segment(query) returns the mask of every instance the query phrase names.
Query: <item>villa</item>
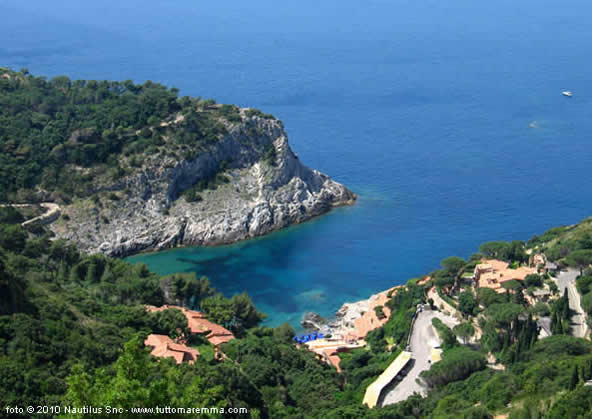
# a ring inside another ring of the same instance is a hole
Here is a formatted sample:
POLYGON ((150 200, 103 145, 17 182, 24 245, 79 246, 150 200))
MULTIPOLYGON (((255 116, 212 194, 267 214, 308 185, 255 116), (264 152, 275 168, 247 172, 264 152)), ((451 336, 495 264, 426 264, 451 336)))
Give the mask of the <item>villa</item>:
POLYGON ((189 347, 181 344, 175 343, 169 336, 156 334, 150 334, 144 342, 144 345, 152 349, 151 354, 156 357, 172 357, 178 365, 185 362, 192 364, 196 361, 198 356, 200 355, 198 350, 189 347))
POLYGON ((474 278, 476 286, 480 288, 489 288, 499 293, 503 293, 507 290, 502 287, 502 283, 512 280, 524 281, 525 277, 531 274, 537 273, 537 269, 529 267, 520 267, 516 269, 509 268, 509 264, 506 262, 493 259, 488 260, 483 260, 481 264, 476 265, 474 272, 474 278))
POLYGON ((199 334, 204 335, 209 342, 217 348, 220 344, 228 342, 234 338, 233 333, 221 326, 206 319, 203 313, 177 306, 169 305, 158 307, 147 305, 146 308, 148 312, 156 312, 171 309, 176 309, 181 311, 186 317, 189 330, 192 334, 199 334))

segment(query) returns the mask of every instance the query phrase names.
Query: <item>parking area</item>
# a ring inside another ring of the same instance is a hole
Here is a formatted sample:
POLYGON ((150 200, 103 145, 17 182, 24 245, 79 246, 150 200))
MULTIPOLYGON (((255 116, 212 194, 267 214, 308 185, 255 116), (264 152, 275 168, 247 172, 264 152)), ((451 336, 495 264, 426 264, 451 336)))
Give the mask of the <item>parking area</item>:
POLYGON ((432 349, 440 346, 440 341, 438 336, 432 325, 432 318, 439 318, 445 324, 450 327, 454 327, 459 322, 455 318, 438 311, 425 309, 418 313, 411 334, 409 349, 413 357, 402 372, 386 387, 381 396, 380 404, 383 406, 396 403, 406 399, 414 393, 425 395, 427 390, 422 384, 418 383, 418 379, 421 372, 430 368, 431 363, 432 349))

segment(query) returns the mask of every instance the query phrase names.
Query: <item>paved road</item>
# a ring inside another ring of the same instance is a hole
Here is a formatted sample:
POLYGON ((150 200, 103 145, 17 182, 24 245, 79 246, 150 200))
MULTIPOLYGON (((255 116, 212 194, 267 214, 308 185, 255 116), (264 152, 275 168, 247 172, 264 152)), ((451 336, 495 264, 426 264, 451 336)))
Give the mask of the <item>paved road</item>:
POLYGON ((400 382, 394 381, 384 391, 382 406, 386 405, 393 404, 406 399, 414 393, 418 393, 424 395, 427 393, 427 389, 416 381, 422 371, 429 369, 431 364, 428 362, 431 356, 431 349, 440 343, 438 335, 432 325, 432 320, 435 316, 439 318, 447 325, 451 327, 459 323, 456 319, 437 311, 425 310, 419 313, 415 322, 412 333, 410 342, 410 346, 412 357, 411 363, 413 364, 407 375, 400 382))
POLYGON ((573 269, 569 269, 566 271, 561 271, 555 279, 561 295, 563 295, 565 289, 567 288, 570 308, 574 313, 571 319, 571 330, 573 336, 580 337, 585 337, 588 330, 586 322, 586 316, 580 304, 580 295, 576 288, 576 278, 579 274, 579 270, 573 269))

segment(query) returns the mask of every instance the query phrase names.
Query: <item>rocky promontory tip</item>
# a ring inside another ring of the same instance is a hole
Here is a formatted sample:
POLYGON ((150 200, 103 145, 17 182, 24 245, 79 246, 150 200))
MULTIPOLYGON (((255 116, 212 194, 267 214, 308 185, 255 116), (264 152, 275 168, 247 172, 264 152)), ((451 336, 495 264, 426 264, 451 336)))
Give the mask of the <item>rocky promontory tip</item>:
MULTIPOLYGON (((74 242, 83 249, 92 253, 98 252, 113 256, 125 256, 144 251, 155 251, 173 247, 198 245, 205 246, 227 244, 262 235, 325 213, 335 206, 352 204, 356 199, 356 195, 321 172, 304 166, 290 148, 282 123, 273 117, 246 109, 239 109, 240 118, 232 122, 224 121, 225 133, 217 142, 197 151, 189 149, 186 158, 163 154, 149 156, 135 172, 113 182, 96 182, 96 195, 91 199, 79 200, 63 207, 65 216, 50 226, 57 236, 74 242)), ((182 115, 166 123, 169 129, 183 121, 182 115)))

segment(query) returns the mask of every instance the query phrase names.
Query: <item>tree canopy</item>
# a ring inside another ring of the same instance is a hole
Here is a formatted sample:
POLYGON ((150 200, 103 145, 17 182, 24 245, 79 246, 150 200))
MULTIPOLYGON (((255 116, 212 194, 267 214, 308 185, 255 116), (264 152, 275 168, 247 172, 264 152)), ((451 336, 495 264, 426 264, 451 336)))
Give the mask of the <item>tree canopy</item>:
MULTIPOLYGON (((129 80, 123 81, 70 80, 66 75, 49 79, 0 67, 0 202, 8 200, 29 202, 47 199, 67 201, 77 196, 89 196, 96 192, 96 183, 116 180, 137 170, 148 156, 173 157, 180 159, 192 159, 227 133, 227 124, 242 121, 237 106, 227 105, 215 105, 215 101, 178 96, 178 89, 166 87, 152 81, 136 84, 129 80)), ((253 109, 249 115, 274 118, 253 109)))

